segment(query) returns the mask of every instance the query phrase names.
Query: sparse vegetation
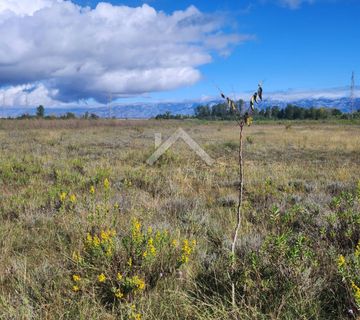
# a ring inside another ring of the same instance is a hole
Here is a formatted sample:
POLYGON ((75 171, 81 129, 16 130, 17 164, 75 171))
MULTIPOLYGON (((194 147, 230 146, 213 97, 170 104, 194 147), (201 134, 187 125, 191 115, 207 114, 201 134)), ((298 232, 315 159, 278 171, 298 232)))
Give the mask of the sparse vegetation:
MULTIPOLYGON (((231 261, 228 254, 231 246, 239 182, 237 154, 239 145, 235 123, 185 120, 180 125, 217 161, 211 168, 205 164, 182 143, 170 150, 152 167, 144 163, 152 151, 159 120, 135 121, 71 119, 67 121, 34 119, 16 121, 0 120, 0 247, 0 319, 301 319, 355 319, 359 316, 360 164, 360 127, 356 125, 293 123, 288 129, 282 124, 253 125, 244 132, 245 179, 242 222, 236 248, 237 263, 232 277, 235 281, 236 309, 232 306, 229 272, 231 261)), ((171 135, 178 124, 175 120, 163 121, 160 129, 164 137, 171 135)))

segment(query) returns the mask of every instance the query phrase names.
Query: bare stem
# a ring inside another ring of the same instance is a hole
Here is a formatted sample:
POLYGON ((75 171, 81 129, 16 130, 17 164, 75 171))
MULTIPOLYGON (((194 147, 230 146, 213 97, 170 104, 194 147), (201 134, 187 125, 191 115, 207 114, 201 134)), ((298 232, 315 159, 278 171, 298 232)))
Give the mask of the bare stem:
MULTIPOLYGON (((239 174, 239 187, 237 211, 237 223, 234 232, 231 250, 232 258, 232 266, 231 264, 232 272, 232 277, 235 267, 235 252, 238 235, 241 225, 241 211, 243 199, 243 187, 244 183, 243 179, 244 175, 243 156, 243 128, 244 124, 242 121, 239 126, 240 126, 239 135, 239 152, 238 156, 239 174)), ((235 283, 233 278, 231 285, 232 289, 232 304, 234 308, 236 306, 235 293, 235 283)))

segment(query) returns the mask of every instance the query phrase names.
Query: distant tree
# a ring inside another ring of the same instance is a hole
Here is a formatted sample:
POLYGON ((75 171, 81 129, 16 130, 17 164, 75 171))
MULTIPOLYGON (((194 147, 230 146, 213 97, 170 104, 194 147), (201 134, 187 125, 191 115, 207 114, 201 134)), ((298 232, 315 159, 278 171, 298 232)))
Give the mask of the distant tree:
POLYGON ((301 107, 294 106, 293 109, 293 119, 304 119, 305 115, 305 109, 301 107))
POLYGON ((284 118, 287 119, 292 120, 294 116, 294 106, 290 104, 288 104, 285 109, 284 112, 284 118))
POLYGON ((90 119, 93 119, 94 120, 99 118, 99 116, 93 113, 90 114, 90 119))
POLYGON ((271 117, 276 119, 279 118, 280 108, 277 106, 273 106, 271 109, 271 117))
POLYGON ((36 116, 39 118, 43 118, 45 114, 45 108, 41 105, 39 105, 36 110, 36 116))
POLYGON ((331 110, 331 115, 337 117, 337 116, 341 116, 342 114, 342 112, 338 109, 335 108, 331 110))
POLYGON ((174 115, 167 111, 163 114, 159 114, 155 116, 155 119, 159 120, 160 119, 167 119, 165 120, 172 119, 180 120, 185 119, 191 118, 194 117, 190 115, 186 115, 176 114, 174 115))
POLYGON ((201 119, 208 118, 211 116, 211 110, 209 106, 207 104, 206 106, 200 105, 201 106, 197 106, 195 110, 195 115, 196 117, 201 119))
POLYGON ((17 119, 30 119, 34 116, 29 115, 31 114, 26 113, 25 114, 21 114, 23 115, 17 117, 17 119))
POLYGON ((67 112, 66 114, 61 116, 61 119, 75 119, 76 117, 76 115, 75 114, 71 112, 67 112))
POLYGON ((318 110, 318 119, 324 119, 328 118, 329 114, 328 108, 327 110, 325 107, 322 107, 316 110, 318 110))
POLYGON ((266 117, 264 118, 271 118, 272 116, 271 108, 269 107, 268 106, 265 110, 264 116, 266 117))
POLYGON ((212 107, 212 111, 211 114, 214 118, 223 119, 227 118, 227 117, 229 114, 229 112, 227 104, 223 103, 215 105, 212 107))

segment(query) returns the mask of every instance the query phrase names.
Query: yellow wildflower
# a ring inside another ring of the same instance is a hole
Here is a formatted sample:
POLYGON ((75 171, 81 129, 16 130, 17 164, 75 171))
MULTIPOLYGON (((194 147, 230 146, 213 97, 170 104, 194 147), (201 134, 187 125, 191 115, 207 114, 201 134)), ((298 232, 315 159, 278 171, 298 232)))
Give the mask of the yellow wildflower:
POLYGON ((76 201, 76 196, 73 194, 71 194, 69 198, 69 199, 71 203, 75 203, 76 201))
POLYGON ((140 232, 141 226, 141 224, 137 218, 134 218, 133 221, 133 227, 135 231, 140 232))
POLYGON ((99 246, 101 242, 98 236, 96 234, 93 238, 93 244, 96 248, 97 247, 99 246))
POLYGON ((72 277, 74 282, 79 282, 81 279, 80 275, 78 275, 74 274, 72 277))
POLYGON ((359 258, 360 256, 360 241, 359 241, 356 247, 355 252, 355 257, 359 258))
POLYGON ((80 262, 78 263, 82 262, 82 258, 80 254, 81 253, 79 253, 75 251, 74 251, 72 255, 72 257, 75 262, 80 262))
POLYGON ((106 178, 105 178, 104 182, 103 186, 104 184, 104 189, 107 190, 109 189, 110 185, 110 183, 108 179, 106 178))
POLYGON ((351 281, 351 285, 354 292, 354 296, 355 300, 359 307, 360 305, 360 288, 353 282, 355 281, 351 281))
POLYGON ((340 255, 338 259, 338 267, 341 268, 345 265, 346 261, 344 256, 342 255, 340 255))
POLYGON ((117 280, 120 281, 124 278, 123 277, 122 274, 118 272, 117 275, 117 280))
POLYGON ((101 273, 97 278, 100 283, 101 281, 101 283, 106 281, 106 275, 105 277, 104 273, 101 273))
POLYGON ((186 264, 187 262, 188 264, 189 258, 188 256, 183 254, 181 258, 181 261, 186 264))
POLYGON ((131 312, 130 315, 130 319, 135 320, 141 320, 141 315, 140 313, 136 313, 136 308, 134 304, 133 303, 130 307, 131 310, 129 311, 131 312))
POLYGON ((355 281, 351 281, 351 285, 354 291, 359 291, 360 289, 354 282, 355 281))
POLYGON ((183 242, 183 247, 182 249, 184 253, 189 254, 190 254, 192 250, 191 249, 190 244, 189 246, 189 241, 185 239, 183 242))
POLYGON ((192 249, 190 245, 188 240, 186 239, 184 240, 183 241, 183 245, 181 249, 182 250, 181 261, 181 262, 186 263, 188 263, 189 259, 190 254, 191 256, 192 250, 192 249))
POLYGON ((74 292, 78 292, 80 290, 79 286, 75 285, 72 287, 72 289, 74 292))
POLYGON ((132 265, 132 258, 130 257, 127 263, 131 268, 132 265))
POLYGON ((178 243, 178 242, 175 238, 172 242, 172 246, 174 247, 177 247, 178 243))
POLYGON ((137 218, 134 218, 132 222, 132 236, 135 241, 139 241, 140 240, 142 236, 141 229, 141 224, 137 218))
POLYGON ((119 299, 120 299, 125 295, 119 290, 121 289, 117 289, 115 292, 115 297, 119 299))
POLYGON ((145 289, 145 281, 137 276, 133 276, 132 280, 134 284, 139 291, 141 291, 145 289))
POLYGON ((92 185, 90 188, 90 194, 94 194, 95 192, 95 187, 92 185))
POLYGON ((147 246, 145 252, 144 251, 143 256, 144 258, 148 257, 153 258, 156 254, 156 249, 153 243, 154 243, 154 241, 152 237, 148 239, 147 246))
POLYGON ((108 240, 110 235, 109 232, 103 231, 101 231, 100 235, 101 239, 106 240, 108 240))
POLYGON ((153 245, 151 246, 150 246, 149 250, 150 248, 150 252, 153 256, 156 255, 156 249, 153 245))
POLYGON ((106 250, 106 255, 107 257, 111 257, 113 252, 111 248, 112 247, 108 247, 106 250))
POLYGON ((60 196, 59 197, 61 202, 64 202, 66 198, 67 194, 64 192, 60 193, 60 196))
POLYGON ((87 233, 86 240, 87 241, 85 241, 88 246, 91 246, 92 245, 92 241, 93 239, 90 233, 87 233))

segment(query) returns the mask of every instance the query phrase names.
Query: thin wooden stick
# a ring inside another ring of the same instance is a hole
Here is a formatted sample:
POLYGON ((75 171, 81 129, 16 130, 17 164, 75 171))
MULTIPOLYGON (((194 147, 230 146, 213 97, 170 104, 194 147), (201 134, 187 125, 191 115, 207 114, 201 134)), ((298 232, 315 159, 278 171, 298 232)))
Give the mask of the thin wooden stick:
MULTIPOLYGON (((234 232, 231 250, 232 258, 232 277, 235 270, 235 266, 236 262, 235 255, 236 244, 240 228, 241 228, 242 217, 242 213, 243 191, 243 187, 244 183, 243 179, 244 177, 243 154, 243 130, 244 122, 241 122, 239 126, 240 126, 239 135, 239 152, 238 156, 239 172, 239 180, 240 178, 239 187, 238 201, 237 212, 237 223, 234 232)), ((233 278, 231 285, 232 289, 232 303, 233 307, 236 307, 235 288, 235 283, 233 278)))

